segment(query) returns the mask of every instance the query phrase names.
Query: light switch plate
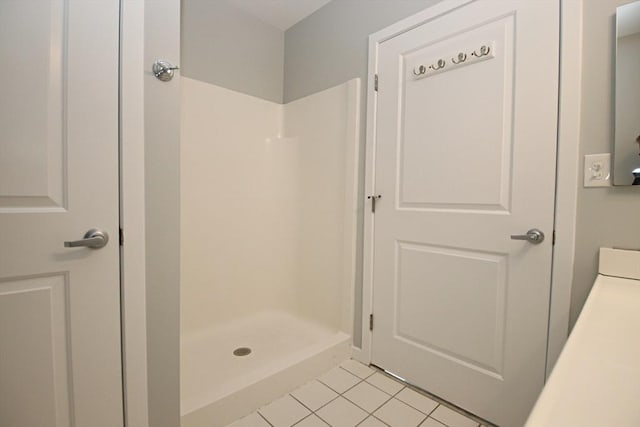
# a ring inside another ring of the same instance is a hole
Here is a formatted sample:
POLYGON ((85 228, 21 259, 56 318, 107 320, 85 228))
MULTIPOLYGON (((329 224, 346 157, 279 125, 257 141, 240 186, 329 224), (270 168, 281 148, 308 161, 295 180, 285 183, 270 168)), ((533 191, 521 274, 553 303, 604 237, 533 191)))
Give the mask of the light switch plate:
POLYGON ((600 154, 585 155, 584 162, 584 187, 611 187, 611 153, 604 153, 600 154))

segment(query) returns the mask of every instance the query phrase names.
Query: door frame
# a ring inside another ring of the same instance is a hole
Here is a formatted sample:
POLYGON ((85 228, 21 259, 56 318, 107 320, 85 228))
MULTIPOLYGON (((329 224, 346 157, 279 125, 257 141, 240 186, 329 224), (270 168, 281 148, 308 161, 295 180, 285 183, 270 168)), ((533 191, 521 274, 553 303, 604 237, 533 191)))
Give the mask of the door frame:
MULTIPOLYGON (((145 106, 151 94, 155 99, 159 94, 172 108, 179 104, 175 86, 169 92, 169 87, 155 86, 150 90, 149 80, 154 83, 149 57, 154 48, 170 59, 178 58, 180 34, 179 23, 180 0, 119 0, 120 6, 119 140, 120 156, 120 225, 124 233, 124 244, 121 248, 121 302, 124 421, 127 427, 175 426, 180 420, 179 347, 179 280, 174 280, 179 267, 173 263, 166 264, 156 271, 147 270, 146 263, 157 263, 158 250, 169 238, 172 252, 179 248, 179 242, 175 245, 176 230, 172 228, 165 234, 161 228, 164 224, 147 222, 147 202, 159 203, 159 197, 149 197, 148 187, 151 183, 151 193, 156 192, 175 177, 177 167, 174 163, 160 182, 146 182, 145 176, 158 177, 158 166, 146 164, 149 153, 166 157, 175 154, 175 141, 163 139, 162 131, 151 128, 145 130, 146 113, 145 106), (160 312, 165 323, 155 321, 160 312), (153 280, 153 286, 147 287, 147 280, 153 280), (155 142, 145 149, 146 141, 155 142), (157 279, 168 272, 164 280, 157 279)), ((180 119, 171 108, 164 108, 161 123, 180 119)), ((178 191, 173 184, 166 192, 170 200, 175 200, 178 191)), ((168 227, 177 227, 173 216, 168 227)))
MULTIPOLYGON (((569 316, 575 247, 575 230, 579 176, 579 146, 581 95, 582 2, 578 0, 558 0, 560 7, 560 52, 558 133, 554 224, 556 238, 553 250, 546 369, 547 379, 569 334, 569 316)), ((377 96, 374 81, 378 66, 378 51, 380 44, 453 10, 464 6, 477 0, 444 0, 369 36, 369 55, 367 95, 365 181, 365 195, 374 195, 375 183, 376 130, 377 96)), ((354 349, 353 354, 355 358, 366 364, 371 363, 372 333, 369 328, 369 317, 373 309, 373 258, 375 217, 365 208, 363 212, 364 218, 362 320, 362 347, 354 349)))
POLYGON ((123 394, 124 404, 124 426, 149 427, 147 371, 146 278, 145 192, 144 167, 145 162, 144 105, 144 22, 145 0, 120 0, 120 60, 119 109, 120 219, 120 228, 126 231, 126 244, 120 247, 122 347, 123 394))

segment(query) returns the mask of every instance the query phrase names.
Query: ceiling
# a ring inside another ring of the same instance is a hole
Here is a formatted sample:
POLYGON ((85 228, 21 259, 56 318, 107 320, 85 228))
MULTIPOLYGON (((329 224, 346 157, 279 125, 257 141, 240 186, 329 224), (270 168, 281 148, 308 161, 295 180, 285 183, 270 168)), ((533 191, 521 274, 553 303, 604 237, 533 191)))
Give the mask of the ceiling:
POLYGON ((284 31, 311 14, 332 0, 229 0, 230 3, 265 22, 278 28, 284 31))

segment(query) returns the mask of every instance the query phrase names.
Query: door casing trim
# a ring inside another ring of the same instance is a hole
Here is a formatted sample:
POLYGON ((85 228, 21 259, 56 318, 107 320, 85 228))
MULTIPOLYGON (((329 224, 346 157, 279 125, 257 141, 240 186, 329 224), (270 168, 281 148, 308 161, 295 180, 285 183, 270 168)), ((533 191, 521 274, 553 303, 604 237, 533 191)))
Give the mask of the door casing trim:
MULTIPOLYGON (((558 133, 556 177, 555 229, 557 236, 553 252, 546 371, 547 379, 569 334, 569 314, 575 247, 575 225, 576 221, 579 163, 580 110, 581 96, 582 2, 574 0, 559 0, 560 14, 560 67, 558 133)), ((444 0, 369 36, 369 51, 366 126, 365 194, 375 194, 375 133, 377 94, 374 88, 374 81, 378 66, 378 50, 381 43, 419 26, 443 14, 471 3, 477 0, 444 0)), ((371 362, 372 333, 369 329, 369 317, 373 308, 373 239, 375 216, 364 209, 363 256, 362 333, 362 346, 353 349, 353 357, 366 364, 371 362)))

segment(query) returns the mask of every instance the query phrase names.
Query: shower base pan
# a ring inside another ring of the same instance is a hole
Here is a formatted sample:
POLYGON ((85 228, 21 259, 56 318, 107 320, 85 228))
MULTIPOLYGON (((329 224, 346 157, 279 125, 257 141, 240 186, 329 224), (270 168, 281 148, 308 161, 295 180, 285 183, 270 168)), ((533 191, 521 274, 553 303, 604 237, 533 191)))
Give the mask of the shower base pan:
POLYGON ((288 313, 280 312, 265 312, 245 318, 183 338, 181 345, 181 427, 211 427, 224 426, 281 396, 346 360, 351 355, 350 338, 347 334, 328 329, 288 313))

